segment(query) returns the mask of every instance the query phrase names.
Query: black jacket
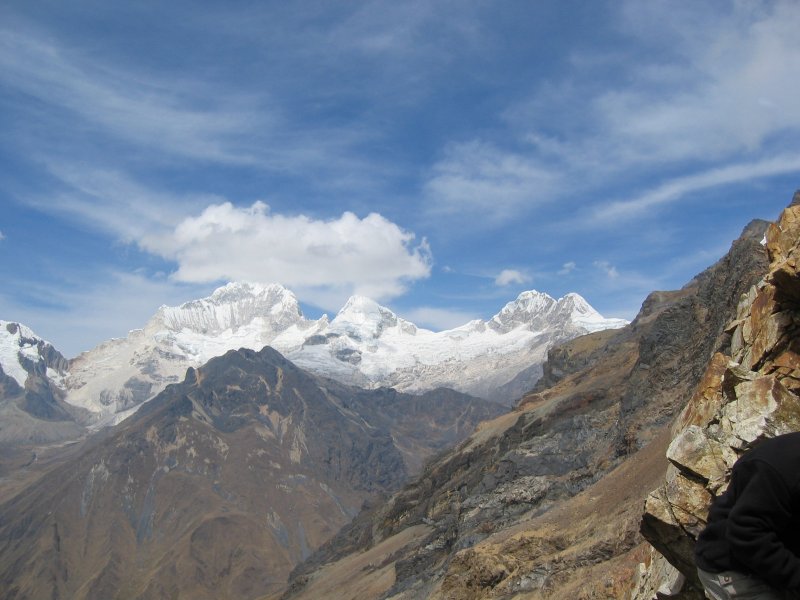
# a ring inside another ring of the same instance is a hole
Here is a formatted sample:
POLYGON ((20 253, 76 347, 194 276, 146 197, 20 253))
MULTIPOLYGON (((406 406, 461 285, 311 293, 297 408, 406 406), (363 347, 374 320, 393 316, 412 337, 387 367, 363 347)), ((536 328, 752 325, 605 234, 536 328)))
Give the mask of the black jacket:
POLYGON ((780 589, 800 590, 800 432, 783 435, 764 441, 742 456, 734 465, 730 483, 726 492, 715 499, 709 513, 708 525, 699 536, 695 549, 696 564, 705 571, 716 572, 731 570, 752 574, 764 580, 774 587, 780 589))

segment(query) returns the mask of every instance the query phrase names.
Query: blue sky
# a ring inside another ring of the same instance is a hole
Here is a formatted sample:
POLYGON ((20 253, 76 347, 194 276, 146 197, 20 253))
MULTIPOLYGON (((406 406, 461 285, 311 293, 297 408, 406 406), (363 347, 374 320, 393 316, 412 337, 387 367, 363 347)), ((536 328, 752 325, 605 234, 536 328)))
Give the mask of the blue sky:
POLYGON ((353 292, 368 295, 422 326, 439 329, 490 316, 523 290, 538 289, 557 297, 575 290, 605 315, 633 318, 648 291, 678 288, 721 256, 751 218, 775 219, 800 185, 800 2, 572 2, 568 1, 514 2, 135 2, 11 0, 0 7, 0 318, 24 322, 70 356, 141 325, 160 306, 204 296, 229 279, 283 283, 298 295, 308 317, 335 313, 353 292))

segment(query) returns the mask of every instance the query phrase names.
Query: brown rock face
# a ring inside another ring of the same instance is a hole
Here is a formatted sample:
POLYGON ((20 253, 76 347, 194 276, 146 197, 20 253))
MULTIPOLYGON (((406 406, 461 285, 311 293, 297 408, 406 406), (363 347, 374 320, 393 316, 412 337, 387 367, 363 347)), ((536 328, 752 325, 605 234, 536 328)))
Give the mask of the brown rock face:
MULTIPOLYGON (((777 223, 770 225, 766 237, 770 266, 767 275, 743 295, 738 305, 736 318, 727 328, 732 337, 730 355, 715 354, 697 391, 678 418, 673 429, 675 436, 666 454, 672 465, 663 484, 648 497, 642 521, 642 532, 655 549, 686 577, 687 582, 682 597, 701 597, 692 556, 694 541, 704 525, 710 500, 725 489, 733 462, 746 450, 761 439, 800 430, 800 339, 798 335, 800 319, 800 206, 794 201, 782 214, 777 223)), ((646 593, 633 598, 650 598, 646 593)))
POLYGON ((496 405, 447 390, 412 397, 389 390, 360 390, 310 376, 267 347, 263 351, 236 350, 188 372, 184 383, 173 385, 116 428, 70 450, 30 484, 0 495, 0 594, 4 598, 121 599, 185 598, 189 599, 252 598, 281 589, 291 568, 353 517, 366 499, 395 490, 426 457, 468 434, 477 422, 497 414, 496 405))

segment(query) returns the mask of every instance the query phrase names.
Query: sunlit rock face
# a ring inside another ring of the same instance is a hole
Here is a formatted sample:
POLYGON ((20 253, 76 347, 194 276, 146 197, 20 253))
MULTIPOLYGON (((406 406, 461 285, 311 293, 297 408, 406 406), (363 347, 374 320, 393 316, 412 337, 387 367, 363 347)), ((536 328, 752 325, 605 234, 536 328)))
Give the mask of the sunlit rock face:
MULTIPOLYGON (((800 192, 776 223, 770 225, 764 241, 769 255, 769 273, 740 298, 735 319, 726 328, 731 337, 730 353, 714 355, 699 388, 677 420, 673 429, 674 436, 667 453, 671 465, 664 483, 647 498, 641 530, 659 554, 654 554, 650 572, 643 572, 642 579, 650 577, 655 569, 665 572, 656 582, 661 586, 678 571, 687 579, 681 596, 702 598, 692 556, 695 539, 706 523, 707 513, 711 500, 726 489, 733 464, 740 455, 761 439, 800 430, 800 338, 798 332, 800 317, 800 192), (664 558, 672 565, 672 571, 664 565, 664 558)), ((652 590, 645 587, 634 598, 644 600, 652 590)))

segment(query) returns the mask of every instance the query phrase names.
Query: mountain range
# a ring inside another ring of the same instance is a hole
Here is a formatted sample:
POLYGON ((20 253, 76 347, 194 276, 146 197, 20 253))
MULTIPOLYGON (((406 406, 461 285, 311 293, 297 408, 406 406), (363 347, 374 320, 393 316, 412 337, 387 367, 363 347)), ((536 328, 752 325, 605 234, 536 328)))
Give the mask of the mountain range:
MULTIPOLYGON (((671 424, 696 391, 712 354, 731 348, 730 324, 736 317, 740 300, 765 274, 769 262, 762 242, 768 223, 758 220, 748 225, 725 257, 678 290, 651 292, 632 324, 620 329, 601 331, 567 341, 551 349, 540 382, 509 412, 484 424, 465 441, 427 464, 423 472, 385 502, 368 508, 294 571, 281 600, 344 599, 382 600, 473 600, 503 598, 557 599, 594 598, 632 598, 650 550, 638 530, 646 497, 665 475, 671 424)), ((639 600, 669 597, 656 575, 649 595, 634 596, 639 600)), ((698 511, 683 502, 683 511, 698 511)))
POLYGON ((499 405, 444 389, 417 395, 403 394, 392 389, 364 390, 313 376, 291 363, 270 347, 259 350, 232 350, 198 368, 189 368, 183 381, 169 386, 119 426, 103 430, 79 444, 36 449, 32 459, 0 480, 0 586, 3 598, 129 599, 134 598, 249 598, 282 589, 290 569, 356 515, 364 502, 394 491, 430 457, 464 438, 479 422, 503 412, 499 405))
POLYGON ((134 599, 178 598, 436 600, 622 598, 629 600, 702 599, 690 553, 711 498, 724 490, 734 459, 759 439, 800 428, 800 351, 796 343, 796 323, 800 322, 800 191, 777 224, 752 221, 722 259, 677 290, 652 292, 631 324, 603 319, 576 294, 556 300, 538 292, 526 292, 489 320, 438 333, 422 330, 368 299, 354 296, 334 319, 305 320, 293 295, 280 286, 236 283, 180 307, 162 307, 145 327, 69 360, 21 324, 0 322, 0 587, 7 598, 134 599), (443 381, 485 392, 482 398, 437 385, 443 381), (516 384, 525 390, 511 409, 502 404, 516 384))
POLYGON ((537 291, 524 292, 488 321, 475 320, 455 329, 437 332, 420 328, 366 297, 352 297, 334 318, 305 319, 294 294, 278 284, 230 283, 216 290, 210 297, 185 303, 177 307, 162 306, 142 329, 132 331, 124 338, 109 340, 69 361, 49 358, 56 350, 23 325, 1 322, 6 332, 0 338, 0 369, 24 388, 27 376, 38 369, 54 396, 74 408, 67 412, 79 415, 79 422, 95 427, 117 423, 170 384, 180 381, 188 367, 197 367, 231 349, 273 347, 297 365, 310 371, 352 385, 370 388, 389 387, 418 394, 441 386, 506 404, 523 393, 538 379, 547 349, 556 343, 590 331, 624 326, 625 320, 603 318, 578 294, 569 294, 558 300, 537 291))

